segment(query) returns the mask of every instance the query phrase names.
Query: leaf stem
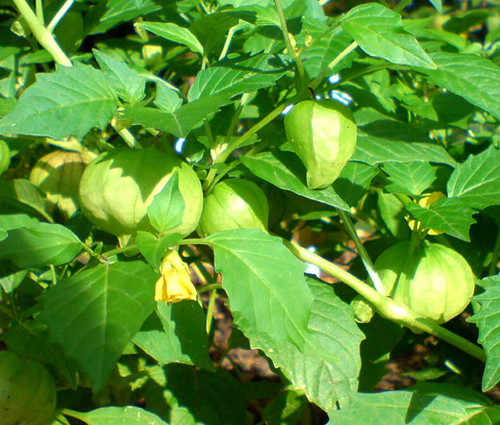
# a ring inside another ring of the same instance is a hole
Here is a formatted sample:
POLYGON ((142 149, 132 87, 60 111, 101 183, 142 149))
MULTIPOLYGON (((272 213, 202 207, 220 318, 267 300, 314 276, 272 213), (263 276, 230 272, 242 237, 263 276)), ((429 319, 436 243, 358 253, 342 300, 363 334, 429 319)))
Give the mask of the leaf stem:
POLYGON ((367 272, 376 290, 384 295, 385 291, 383 285, 371 259, 368 254, 357 233, 349 214, 342 210, 339 210, 339 213, 343 221, 347 231, 353 240, 367 272))
POLYGON ((220 61, 225 58, 229 50, 233 37, 237 30, 237 24, 229 29, 223 48, 219 57, 219 61, 220 61))
POLYGON ((417 318, 413 313, 404 306, 385 296, 378 292, 370 286, 338 266, 294 243, 284 240, 285 244, 296 257, 308 263, 316 265, 323 271, 337 278, 349 286, 359 294, 377 310, 382 317, 413 329, 428 333, 437 337, 469 354, 479 360, 485 362, 486 356, 483 350, 478 346, 464 338, 451 332, 429 320, 417 318))
POLYGON ((66 66, 71 67, 72 65, 71 61, 58 44, 52 34, 40 21, 25 0, 12 0, 16 7, 23 16, 40 45, 51 54, 56 63, 66 66))
POLYGON ((489 268, 489 273, 487 273, 491 276, 495 275, 497 271, 497 266, 500 249, 500 222, 498 222, 497 227, 497 233, 495 245, 492 254, 492 259, 489 268))
POLYGON ((47 27, 47 30, 52 33, 57 25, 66 14, 72 6, 74 2, 74 0, 66 0, 64 4, 63 5, 54 16, 51 21, 47 27))
POLYGON ((208 304, 206 322, 206 331, 207 335, 209 335, 211 330, 213 319, 214 310, 216 297, 217 293, 217 289, 213 287, 210 291, 209 303, 208 304))

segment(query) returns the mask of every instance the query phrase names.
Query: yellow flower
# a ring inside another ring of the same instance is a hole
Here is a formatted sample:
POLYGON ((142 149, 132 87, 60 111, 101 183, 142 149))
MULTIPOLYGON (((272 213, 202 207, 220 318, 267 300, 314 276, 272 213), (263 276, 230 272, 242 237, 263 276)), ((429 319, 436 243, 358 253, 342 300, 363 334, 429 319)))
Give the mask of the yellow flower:
POLYGON ((161 276, 156 283, 155 292, 155 300, 169 303, 169 304, 185 300, 196 300, 197 292, 191 281, 187 264, 183 262, 181 258, 176 250, 170 250, 164 257, 160 266, 160 270, 161 276))

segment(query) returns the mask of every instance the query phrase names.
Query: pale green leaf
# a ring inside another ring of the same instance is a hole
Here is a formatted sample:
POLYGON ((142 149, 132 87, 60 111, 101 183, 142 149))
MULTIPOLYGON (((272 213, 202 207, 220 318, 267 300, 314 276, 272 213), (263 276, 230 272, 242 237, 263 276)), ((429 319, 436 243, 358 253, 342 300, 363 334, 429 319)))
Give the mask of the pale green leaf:
POLYGON ((164 234, 181 225, 183 218, 186 205, 179 188, 179 177, 176 170, 172 175, 167 183, 161 191, 161 192, 155 195, 152 202, 147 208, 149 220, 155 229, 162 234, 164 234))
POLYGON ((65 353, 87 376, 94 391, 102 389, 126 346, 139 330, 143 322, 152 312, 155 306, 154 297, 154 288, 158 275, 154 273, 151 267, 140 261, 115 263, 111 265, 105 264, 84 271, 61 281, 41 296, 43 320, 47 323, 50 336, 53 342, 60 345, 65 353))
POLYGON ((479 335, 478 342, 483 345, 487 357, 485 369, 482 382, 482 390, 487 391, 494 387, 500 380, 500 317, 499 313, 500 309, 500 275, 496 275, 483 280, 488 282, 484 292, 474 297, 472 301, 475 314, 469 321, 477 324, 479 331, 479 335))
POLYGON ((470 156, 463 164, 458 165, 450 177, 447 184, 448 197, 453 198, 458 198, 466 203, 469 208, 482 209, 494 205, 500 205, 500 150, 491 147, 480 154, 474 156, 470 156))
POLYGON ((304 279, 305 266, 283 245, 280 238, 271 236, 258 229, 241 229, 213 234, 205 239, 214 247, 216 271, 222 274, 224 288, 228 294, 232 313, 245 319, 259 333, 265 333, 277 341, 287 341, 301 348, 309 337, 308 322, 313 300, 313 296, 304 279))
POLYGON ((4 215, 0 215, 0 241, 1 241, 7 238, 9 229, 10 230, 24 227, 28 227, 31 225, 35 225, 38 221, 38 220, 25 214, 6 214, 4 215))
POLYGON ((182 240, 182 236, 178 234, 170 234, 158 237, 148 232, 142 231, 137 231, 136 241, 138 248, 145 258, 148 263, 157 271, 159 270, 160 263, 168 248, 177 245, 182 240))
POLYGON ((88 425, 164 425, 168 425, 168 423, 163 421, 161 418, 154 414, 136 406, 128 406, 124 407, 105 407, 83 413, 77 414, 82 417, 88 425))
POLYGON ((360 46, 368 55, 385 59, 396 64, 435 69, 436 65, 419 44, 415 37, 405 31, 402 24, 401 15, 381 5, 374 3, 370 3, 354 7, 342 18, 342 27, 348 33, 358 42, 360 46))
POLYGON ((173 113, 182 105, 182 99, 180 98, 179 93, 172 88, 167 85, 163 80, 156 80, 157 86, 156 99, 155 97, 154 103, 157 107, 164 111, 168 112, 173 113))
POLYGON ((189 29, 181 27, 178 25, 173 23, 153 22, 139 22, 134 24, 137 28, 146 30, 165 39, 187 46, 192 52, 203 54, 204 50, 202 45, 193 33, 189 29))
POLYGON ((490 113, 500 120, 500 67, 493 62, 489 60, 473 54, 469 54, 447 53, 442 52, 429 55, 434 62, 435 62, 438 68, 434 70, 426 69, 420 70, 434 83, 462 97, 472 104, 490 113))
POLYGON ((14 110, 0 121, 0 134, 43 136, 50 137, 57 140, 65 137, 74 136, 78 138, 83 138, 91 128, 96 127, 103 129, 116 111, 118 104, 116 95, 105 73, 90 66, 77 63, 74 67, 58 67, 56 71, 52 73, 37 74, 37 81, 22 94, 14 110))
POLYGON ((162 364, 175 363, 191 364, 209 370, 213 369, 212 362, 208 354, 208 338, 205 328, 206 317, 203 309, 195 301, 183 301, 170 305, 162 302, 157 303, 156 311, 144 324, 140 332, 139 331, 132 341, 149 355, 162 364))
POLYGON ((436 178, 436 168, 431 166, 428 162, 417 162, 401 163, 385 162, 382 170, 388 174, 389 179, 392 183, 386 186, 385 189, 390 192, 407 194, 410 195, 419 195, 431 185, 436 178))
POLYGON ((345 201, 338 195, 332 187, 320 190, 309 189, 306 184, 305 170, 302 164, 296 155, 288 152, 264 152, 253 156, 246 156, 242 157, 243 164, 255 175, 281 189, 293 192, 301 196, 332 206, 348 211, 349 207, 345 201))
POLYGON ((67 263, 74 259, 82 250, 82 243, 72 231, 62 225, 36 222, 28 227, 19 228, 8 231, 8 237, 0 242, 0 259, 9 259, 17 266, 21 268, 26 268, 49 264, 58 265, 67 263))

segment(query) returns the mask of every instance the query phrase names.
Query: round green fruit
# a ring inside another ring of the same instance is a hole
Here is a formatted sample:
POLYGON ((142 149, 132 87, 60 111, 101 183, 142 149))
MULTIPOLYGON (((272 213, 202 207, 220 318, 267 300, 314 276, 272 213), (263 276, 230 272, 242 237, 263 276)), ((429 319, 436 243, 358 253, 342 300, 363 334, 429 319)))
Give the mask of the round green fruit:
POLYGON ((171 178, 174 172, 178 172, 179 188, 185 204, 185 208, 181 224, 170 231, 185 236, 195 230, 200 218, 203 206, 203 195, 200 181, 192 168, 175 156, 165 154, 153 148, 137 150, 125 148, 115 150, 102 154, 90 163, 83 174, 79 189, 79 201, 82 211, 98 228, 120 237, 128 235, 134 235, 138 230, 155 232, 147 217, 147 209, 153 200, 154 196, 160 192, 171 178))
POLYGON ((30 176, 30 181, 44 191, 47 195, 50 205, 58 208, 66 219, 72 216, 78 208, 76 202, 80 180, 87 165, 95 155, 88 153, 82 153, 63 151, 55 151, 46 155, 39 159, 31 171, 30 176))
POLYGON ((9 147, 6 142, 0 139, 0 175, 4 173, 9 167, 10 163, 10 151, 9 147))
POLYGON ((14 353, 6 351, 0 351, 0 425, 47 425, 53 422, 56 405, 56 390, 54 380, 52 376, 43 365, 33 360, 21 359, 14 353))
POLYGON ((415 249, 409 257, 411 242, 401 242, 391 247, 382 253, 375 263, 376 268, 382 281, 386 294, 392 296, 394 300, 402 303, 420 318, 430 319, 440 324, 448 321, 459 314, 465 309, 474 293, 475 279, 472 271, 466 260, 454 250, 438 244, 425 243, 415 249))
POLYGON ((267 199, 263 191, 254 183, 243 179, 236 178, 226 180, 217 184, 209 195, 205 198, 202 216, 197 231, 200 236, 204 236, 223 231, 229 230, 258 228, 266 231, 268 222, 269 208, 267 199))
POLYGON ((287 139, 291 144, 292 148, 302 161, 307 171, 307 186, 312 189, 322 189, 331 185, 339 176, 344 167, 353 154, 356 146, 357 136, 357 130, 352 113, 348 107, 334 100, 327 100, 321 101, 307 100, 297 104, 286 116, 284 121, 287 139))

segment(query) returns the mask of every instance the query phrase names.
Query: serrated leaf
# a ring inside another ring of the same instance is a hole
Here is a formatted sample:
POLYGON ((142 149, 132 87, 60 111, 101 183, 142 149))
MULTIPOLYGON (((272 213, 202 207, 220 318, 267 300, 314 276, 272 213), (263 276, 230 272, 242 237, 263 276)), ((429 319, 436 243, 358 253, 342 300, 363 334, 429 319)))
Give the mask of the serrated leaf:
POLYGON ((422 222, 424 227, 444 232, 459 239, 469 242, 469 228, 476 220, 471 216, 476 213, 466 202, 462 202, 455 198, 443 198, 431 205, 429 209, 414 203, 409 203, 406 207, 407 211, 416 219, 422 222))
POLYGON ((154 286, 158 275, 154 273, 150 266, 140 261, 114 263, 113 265, 103 264, 70 277, 61 281, 41 296, 43 320, 47 323, 50 337, 53 342, 60 345, 67 356, 74 361, 87 376, 94 391, 102 389, 126 346, 137 332, 146 318, 150 315, 155 306, 154 297, 154 286))
POLYGON ((104 72, 87 65, 78 63, 73 67, 65 67, 61 66, 53 73, 37 74, 37 81, 22 94, 14 110, 0 121, 0 134, 43 136, 50 137, 57 140, 66 137, 73 136, 82 139, 92 127, 98 127, 103 129, 110 119, 115 114, 118 105, 116 94, 104 72))
POLYGON ((193 84, 188 93, 189 102, 208 96, 220 95, 226 97, 231 97, 242 93, 246 93, 271 86, 288 71, 288 67, 279 56, 270 54, 260 54, 250 58, 246 57, 221 61, 214 66, 199 72, 193 84))
POLYGON ((160 234, 164 234, 177 227, 181 224, 186 206, 179 188, 179 177, 177 171, 175 171, 161 192, 154 196, 152 203, 148 206, 147 210, 149 219, 152 225, 160 234))
POLYGON ((478 155, 471 156, 462 164, 458 165, 450 177, 447 184, 448 197, 453 198, 458 198, 463 201, 471 208, 481 209, 495 205, 500 205, 500 150, 492 147, 478 155))
POLYGON ((475 315, 468 321, 478 324, 479 334, 478 342, 484 347, 486 354, 486 364, 482 381, 482 390, 487 391, 494 387, 500 380, 500 316, 498 313, 500 310, 500 275, 487 278, 489 283, 484 292, 475 296, 472 300, 475 315))
POLYGON ((242 229, 213 234, 205 239, 214 246, 216 272, 222 273, 224 290, 228 293, 233 314, 242 317, 252 325, 256 332, 265 333, 277 341, 287 341, 301 348, 309 336, 308 322, 313 300, 312 294, 304 279, 305 266, 283 245, 280 238, 271 236, 258 229, 242 229))
POLYGON ((141 408, 133 406, 128 406, 124 407, 105 407, 86 412, 79 412, 78 416, 85 420, 88 425, 168 425, 168 423, 163 421, 161 418, 156 415, 141 408))
POLYGON ((57 265, 68 263, 82 251, 82 243, 72 231, 62 225, 37 222, 29 226, 15 229, 8 231, 8 237, 0 242, 0 259, 9 259, 17 266, 21 268, 27 268, 50 264, 57 265))
POLYGON ((385 189, 390 192, 407 194, 410 195, 419 195, 433 183, 436 178, 436 174, 437 170, 428 163, 423 162, 399 163, 385 162, 382 170, 388 174, 389 179, 392 183, 386 186, 385 189))
POLYGON ((293 192, 301 196, 332 206, 348 211, 350 206, 338 195, 332 187, 321 190, 317 190, 309 189, 306 184, 305 169, 296 155, 288 152, 264 152, 259 154, 251 156, 243 156, 241 159, 244 165, 255 175, 281 189, 293 192))
POLYGON ((456 162, 447 152, 442 146, 432 143, 411 143, 381 139, 375 137, 363 135, 359 135, 355 152, 351 160, 356 161, 363 162, 370 165, 375 165, 386 162, 412 162, 414 161, 440 163, 455 166, 456 162))
POLYGON ((354 38, 368 55, 385 59, 396 64, 435 69, 436 65, 419 44, 417 40, 403 29, 401 15, 379 4, 369 3, 352 8, 342 19, 342 28, 354 38))
POLYGON ((158 272, 162 257, 165 255, 167 248, 177 245, 182 239, 182 235, 176 234, 170 234, 158 237, 148 232, 137 231, 136 241, 138 248, 150 265, 158 272))
POLYGON ((498 119, 500 120, 500 68, 493 62, 487 59, 471 54, 446 53, 445 52, 435 53, 430 55, 431 59, 435 62, 438 68, 435 70, 424 69, 420 70, 434 83, 462 97, 474 105, 489 112, 498 119))
POLYGON ((204 50, 202 45, 193 33, 188 29, 173 23, 153 22, 139 22, 134 24, 138 28, 143 29, 168 40, 187 46, 192 52, 203 54, 204 50))
POLYGON ((167 132, 179 137, 186 137, 191 130, 198 125, 211 114, 217 112, 219 108, 231 102, 228 97, 220 96, 208 96, 186 104, 182 106, 173 112, 162 111, 154 108, 134 106, 124 108, 123 117, 132 121, 133 124, 139 124, 146 128, 153 128, 167 132))
POLYGON ((163 303, 157 303, 156 311, 144 324, 140 332, 138 332, 132 341, 149 355, 162 364, 175 363, 191 364, 209 370, 213 369, 212 361, 208 355, 208 338, 205 328, 206 317, 202 308, 195 301, 184 301, 170 305, 163 303))
POLYGON ((110 80, 119 96, 126 102, 133 103, 142 100, 145 95, 145 87, 146 79, 136 71, 129 67, 126 63, 116 59, 113 57, 94 49, 93 53, 101 69, 108 74, 110 80))
POLYGON ((204 47, 205 55, 208 55, 217 49, 221 49, 227 36, 227 31, 232 27, 238 24, 238 19, 226 13, 219 12, 209 14, 205 14, 200 18, 194 21, 191 25, 190 30, 194 34, 204 47))
POLYGON ((330 425, 361 425, 372 424, 397 425, 407 424, 416 425, 442 424, 453 425, 462 425, 495 424, 500 420, 500 409, 486 397, 467 388, 443 384, 420 384, 410 390, 404 391, 390 391, 372 394, 358 394, 350 408, 329 413, 330 425))

